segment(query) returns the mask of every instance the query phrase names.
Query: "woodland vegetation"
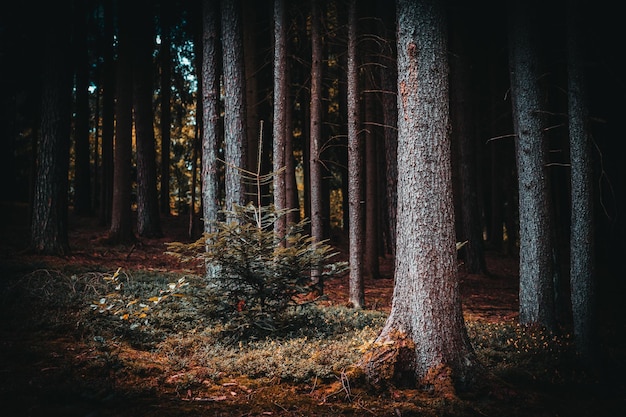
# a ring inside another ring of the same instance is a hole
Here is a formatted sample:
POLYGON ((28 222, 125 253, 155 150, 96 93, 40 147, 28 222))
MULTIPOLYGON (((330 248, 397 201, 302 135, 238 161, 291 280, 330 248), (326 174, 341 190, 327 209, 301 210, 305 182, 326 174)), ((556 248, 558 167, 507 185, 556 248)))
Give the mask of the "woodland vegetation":
POLYGON ((623 129, 621 125, 626 90, 620 72, 620 24, 611 2, 494 0, 475 5, 453 0, 379 0, 149 1, 87 0, 16 5, 0 17, 2 172, 6 187, 0 198, 2 341, 0 400, 13 415, 394 415, 613 415, 626 411, 624 315, 621 306, 626 199, 623 129))

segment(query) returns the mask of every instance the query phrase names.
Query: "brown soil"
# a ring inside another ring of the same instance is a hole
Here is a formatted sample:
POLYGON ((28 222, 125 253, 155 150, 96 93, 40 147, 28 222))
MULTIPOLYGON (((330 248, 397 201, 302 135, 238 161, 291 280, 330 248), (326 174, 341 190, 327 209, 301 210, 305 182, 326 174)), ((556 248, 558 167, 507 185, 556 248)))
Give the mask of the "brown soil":
MULTIPOLYGON (((439 398, 426 391, 412 388, 390 388, 382 392, 371 392, 365 387, 353 386, 343 377, 334 382, 289 383, 278 380, 261 380, 226 377, 218 382, 203 381, 202 393, 176 389, 177 374, 164 375, 165 359, 157 353, 134 349, 120 341, 117 354, 108 356, 77 333, 78 323, 60 323, 52 328, 34 329, 20 324, 37 316, 37 310, 23 316, 4 318, 0 332, 0 414, 4 416, 290 416, 375 415, 385 416, 538 415, 580 415, 615 415, 626 410, 623 381, 607 389, 591 380, 569 386, 535 386, 526 378, 521 386, 485 384, 454 399, 439 398)), ((165 238, 141 239, 134 245, 115 247, 104 244, 106 230, 96 225, 95 219, 73 219, 71 235, 72 255, 63 258, 34 255, 20 249, 25 244, 23 230, 4 228, 0 254, 1 268, 60 268, 69 263, 87 270, 142 269, 167 272, 193 270, 193 266, 164 255, 165 243, 173 241, 186 241, 187 219, 171 217, 164 222, 165 238)), ((509 323, 517 317, 517 263, 514 259, 489 252, 487 260, 490 275, 474 275, 465 273, 461 264, 460 275, 464 310, 467 322, 509 323)), ((389 310, 393 287, 393 262, 384 257, 381 261, 382 279, 365 279, 367 309, 389 310)), ((347 299, 347 279, 328 280, 325 287, 328 304, 345 304, 347 299)))

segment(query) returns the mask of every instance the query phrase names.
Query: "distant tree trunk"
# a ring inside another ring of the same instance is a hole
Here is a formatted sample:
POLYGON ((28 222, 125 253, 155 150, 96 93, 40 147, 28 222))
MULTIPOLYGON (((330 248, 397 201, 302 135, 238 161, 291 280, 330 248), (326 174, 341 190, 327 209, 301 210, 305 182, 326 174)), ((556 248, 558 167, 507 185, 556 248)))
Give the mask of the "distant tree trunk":
MULTIPOLYGON (((321 155, 322 109, 322 49, 321 26, 321 6, 317 0, 311 0, 311 34, 312 50, 310 102, 310 147, 309 158, 310 164, 309 168, 310 178, 311 236, 317 241, 322 241, 324 236, 323 207, 322 167, 320 159, 321 155)), ((320 295, 323 291, 323 283, 319 271, 312 271, 312 282, 319 287, 320 295)))
POLYGON ((76 7, 76 34, 75 39, 76 47, 75 64, 76 84, 75 103, 76 109, 74 139, 75 163, 74 198, 74 212, 78 215, 91 215, 92 207, 90 147, 89 119, 90 115, 89 94, 89 59, 87 41, 87 11, 84 2, 77 2, 76 7))
POLYGON ((587 83, 582 65, 584 55, 581 44, 581 29, 582 19, 579 1, 573 0, 568 5, 568 35, 567 40, 569 133, 570 141, 572 209, 571 214, 570 282, 575 342, 577 349, 586 360, 593 357, 595 343, 595 282, 594 253, 592 163, 591 143, 588 122, 589 113, 587 101, 587 83))
POLYGON ((243 0, 243 55, 245 63, 244 67, 246 83, 245 85, 246 101, 246 112, 247 154, 246 169, 256 173, 258 154, 260 117, 259 112, 259 70, 257 62, 257 55, 259 48, 259 37, 256 28, 256 24, 258 4, 258 0, 243 0))
POLYGON ((349 225, 349 262, 350 266, 349 279, 349 302, 356 308, 363 308, 365 304, 363 276, 363 264, 364 234, 362 196, 362 174, 363 152, 360 136, 360 121, 358 75, 357 50, 357 33, 356 0, 350 0, 348 4, 348 32, 347 61, 347 91, 348 121, 348 173, 349 225))
POLYGON ((477 191, 478 185, 475 148, 476 144, 474 122, 476 114, 471 91, 472 82, 471 65, 468 59, 469 47, 467 40, 470 35, 462 27, 462 18, 457 20, 456 30, 452 32, 451 43, 454 47, 451 62, 451 105, 452 133, 458 150, 460 170, 462 233, 460 240, 468 242, 463 249, 465 264, 468 272, 474 274, 487 272, 484 253, 482 227, 477 191))
POLYGON ((41 135, 37 144, 35 188, 32 211, 31 238, 32 249, 37 253, 59 255, 64 255, 69 252, 68 231, 68 183, 71 113, 70 115, 72 81, 69 50, 67 46, 70 42, 69 24, 66 20, 71 12, 65 7, 53 8, 45 7, 50 25, 45 32, 46 36, 40 40, 45 44, 43 64, 42 93, 41 135))
POLYGON ((450 157, 447 48, 444 10, 441 0, 399 0, 397 4, 398 22, 398 233, 395 280, 391 312, 373 348, 364 358, 364 367, 369 380, 376 385, 391 381, 407 384, 433 384, 442 390, 441 395, 454 395, 452 382, 469 383, 475 364, 475 357, 467 335, 463 319, 457 273, 450 157))
POLYGON ((161 45, 159 59, 160 57, 161 75, 160 79, 161 85, 160 105, 161 109, 160 127, 161 131, 161 166, 160 189, 160 210, 163 215, 170 215, 170 166, 171 124, 172 120, 171 113, 171 68, 172 64, 171 49, 171 38, 170 13, 169 2, 162 2, 161 25, 161 45))
MULTIPOLYGON (((203 0, 202 15, 202 90, 202 108, 203 118, 202 141, 202 200, 204 227, 204 233, 211 233, 216 231, 215 224, 218 219, 220 208, 218 154, 218 145, 220 137, 220 111, 219 107, 220 101, 219 76, 219 53, 218 42, 220 37, 219 24, 219 0, 203 0)), ((210 280, 216 277, 218 271, 213 267, 207 264, 207 276, 210 280)))
MULTIPOLYGON (((390 47, 385 49, 384 61, 381 62, 380 74, 382 93, 382 103, 384 126, 385 173, 386 185, 385 189, 387 206, 387 227, 389 238, 389 252, 395 256, 396 248, 397 197, 397 132, 396 128, 397 122, 397 102, 395 94, 396 83, 397 79, 394 48, 390 47)), ((385 25, 384 37, 387 38, 389 32, 386 28, 389 23, 387 18, 382 21, 385 25)), ((386 8, 386 2, 379 2, 379 7, 386 8)))
POLYGON ((134 46, 133 78, 134 110, 137 156, 137 227, 139 235, 145 237, 158 237, 162 236, 159 212, 159 206, 157 186, 155 138, 154 131, 154 118, 152 102, 154 94, 153 87, 152 65, 154 31, 150 3, 145 0, 136 5, 133 22, 134 46))
POLYGON ((131 200, 132 186, 131 166, 132 158, 132 97, 133 93, 132 70, 132 46, 130 36, 130 20, 128 14, 128 4, 120 3, 118 43, 119 47, 116 74, 116 113, 114 153, 113 195, 112 208, 112 219, 108 239, 112 243, 116 244, 123 243, 129 243, 135 240, 132 224, 131 200))
POLYGON ((298 222, 300 217, 299 208, 299 199, 296 178, 296 161, 294 156, 293 137, 294 126, 293 115, 293 98, 290 87, 292 70, 289 61, 289 41, 287 40, 285 44, 286 50, 285 82, 286 86, 285 127, 285 180, 286 208, 289 210, 286 217, 287 227, 298 222))
MULTIPOLYGON (((274 174, 273 185, 274 209, 279 213, 287 208, 285 183, 286 179, 285 166, 286 156, 285 151, 287 136, 285 118, 287 94, 287 87, 285 75, 287 65, 286 54, 286 37, 285 4, 284 0, 274 0, 274 84, 273 103, 274 107, 273 116, 273 170, 274 174)), ((279 241, 284 237, 286 230, 286 217, 280 216, 274 226, 274 232, 279 241)))
POLYGON ((239 169, 246 169, 246 145, 247 141, 246 126, 246 104, 245 87, 246 83, 244 71, 243 51, 241 31, 241 13, 239 1, 221 0, 221 22, 224 86, 224 107, 225 152, 226 172, 225 177, 226 209, 231 210, 234 204, 244 205, 246 200, 244 183, 239 169))
MULTIPOLYGON (((378 226, 379 222, 378 213, 378 162, 376 145, 375 120, 376 113, 373 93, 369 92, 364 96, 365 106, 365 121, 364 125, 365 135, 365 232, 364 264, 366 273, 370 278, 376 279, 380 279, 379 249, 379 233, 378 226)), ((371 80, 371 74, 367 74, 367 90, 373 90, 374 86, 371 80)))
POLYGON ((509 41, 511 90, 514 124, 516 136, 516 150, 519 190, 520 258, 520 322, 525 325, 534 323, 553 328, 555 322, 553 274, 550 213, 548 195, 548 180, 546 142, 538 81, 539 76, 538 59, 532 37, 533 33, 531 10, 532 4, 521 0, 511 2, 512 7, 509 12, 510 24, 510 32, 509 41))
POLYGON ((103 57, 104 61, 102 71, 103 75, 102 102, 102 166, 100 208, 100 223, 109 227, 112 217, 113 183, 114 169, 113 165, 114 153, 113 149, 114 137, 115 115, 115 101, 116 75, 113 44, 114 40, 113 9, 113 0, 105 0, 104 5, 104 32, 105 36, 103 57))

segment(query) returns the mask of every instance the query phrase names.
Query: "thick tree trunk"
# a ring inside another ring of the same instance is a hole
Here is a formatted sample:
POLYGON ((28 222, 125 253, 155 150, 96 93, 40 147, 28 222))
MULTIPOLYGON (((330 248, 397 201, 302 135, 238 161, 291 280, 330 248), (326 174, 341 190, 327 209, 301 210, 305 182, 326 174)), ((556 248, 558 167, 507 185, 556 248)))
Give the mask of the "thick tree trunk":
POLYGON ((226 210, 232 210, 234 204, 242 205, 246 203, 245 187, 240 170, 246 168, 246 147, 247 142, 246 123, 246 85, 243 54, 240 1, 222 0, 220 4, 221 8, 221 23, 223 62, 224 96, 224 124, 225 160, 226 164, 225 180, 226 210))
POLYGON ((373 348, 366 356, 363 363, 367 377, 376 385, 392 380, 396 383, 432 385, 442 395, 454 395, 453 383, 469 383, 475 359, 464 325, 457 274, 450 158, 447 45, 443 2, 436 0, 398 0, 398 28, 398 234, 395 271, 395 284, 390 315, 373 348))
POLYGON ((363 276, 363 264, 364 234, 362 196, 362 173, 363 153, 360 136, 359 90, 358 85, 357 42, 356 0, 350 0, 348 8, 347 86, 348 126, 348 178, 349 220, 349 262, 350 266, 349 279, 349 302, 356 308, 364 308, 365 302, 363 276))
POLYGON ((571 170, 571 220, 570 275, 571 297, 575 342, 577 349, 586 360, 593 358, 595 342, 595 292, 594 253, 592 163, 591 143, 588 122, 589 112, 587 103, 586 80, 582 65, 584 61, 581 40, 580 28, 581 20, 579 5, 576 0, 572 0, 568 6, 568 42, 567 46, 568 78, 568 103, 571 170))
POLYGON ((69 252, 67 216, 68 216, 68 181, 70 140, 71 68, 68 64, 70 58, 67 46, 70 41, 69 26, 64 19, 70 12, 65 8, 60 8, 64 10, 49 10, 51 25, 46 32, 46 37, 42 40, 45 46, 43 71, 41 129, 41 135, 37 146, 35 188, 32 212, 31 237, 31 246, 34 251, 45 254, 64 255, 69 252))
POLYGON ((540 88, 538 82, 540 74, 533 35, 531 4, 523 0, 517 0, 511 3, 510 18, 510 35, 509 39, 511 91, 514 125, 516 136, 516 152, 519 188, 520 286, 519 294, 520 306, 520 322, 524 324, 538 324, 552 328, 555 323, 553 272, 550 209, 548 191, 548 172, 546 166, 547 159, 544 117, 541 112, 540 88))

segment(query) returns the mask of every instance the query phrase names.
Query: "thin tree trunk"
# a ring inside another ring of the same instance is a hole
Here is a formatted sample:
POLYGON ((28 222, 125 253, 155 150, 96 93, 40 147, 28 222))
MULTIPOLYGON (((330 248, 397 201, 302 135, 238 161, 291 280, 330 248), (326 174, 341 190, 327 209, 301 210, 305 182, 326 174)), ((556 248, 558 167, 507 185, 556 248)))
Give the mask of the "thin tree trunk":
POLYGON ((286 184, 285 161, 287 157, 285 153, 286 143, 286 113, 287 87, 285 73, 287 65, 286 54, 285 0, 274 0, 274 82, 273 103, 274 107, 273 116, 273 186, 274 208, 279 216, 274 226, 274 232, 278 241, 282 241, 286 231, 286 218, 283 212, 287 207, 286 202, 286 184))
POLYGON ((113 41, 114 43, 113 10, 113 0, 105 0, 104 7, 104 30, 105 36, 103 57, 104 61, 102 71, 103 75, 102 108, 102 164, 101 187, 100 210, 100 224, 107 226, 111 225, 112 215, 113 185, 114 168, 113 163, 114 156, 113 145, 114 141, 115 111, 116 65, 114 60, 113 41))
POLYGON ((78 2, 76 13, 76 29, 77 33, 76 40, 76 54, 75 63, 76 85, 75 101, 76 109, 74 140, 75 161, 74 212, 78 215, 90 215, 92 210, 90 148, 89 119, 90 115, 89 96, 89 59, 87 43, 87 11, 83 2, 78 2))
POLYGON ((357 39, 356 0, 350 0, 348 6, 347 86, 348 126, 348 184, 349 214, 349 262, 350 266, 349 279, 349 302, 356 308, 364 308, 365 302, 363 276, 363 260, 362 256, 364 247, 363 209, 362 202, 362 174, 363 152, 360 135, 359 93, 358 82, 357 39))
MULTIPOLYGON (((310 202, 311 236, 318 242, 323 241, 323 206, 322 197, 323 193, 322 180, 321 150, 322 114, 322 50, 321 27, 321 6, 317 0, 311 0, 311 32, 312 50, 310 108, 310 147, 309 158, 310 164, 309 168, 310 178, 310 202)), ((311 276, 313 284, 318 286, 319 295, 323 293, 323 282, 319 271, 313 270, 311 276)))
POLYGON ((171 74, 172 60, 171 53, 170 14, 169 2, 163 2, 161 6, 162 7, 161 22, 162 26, 160 55, 161 75, 160 79, 161 85, 161 94, 160 98, 161 114, 160 124, 161 134, 161 166, 160 189, 160 210, 163 215, 170 216, 170 165, 171 131, 171 74))

